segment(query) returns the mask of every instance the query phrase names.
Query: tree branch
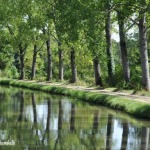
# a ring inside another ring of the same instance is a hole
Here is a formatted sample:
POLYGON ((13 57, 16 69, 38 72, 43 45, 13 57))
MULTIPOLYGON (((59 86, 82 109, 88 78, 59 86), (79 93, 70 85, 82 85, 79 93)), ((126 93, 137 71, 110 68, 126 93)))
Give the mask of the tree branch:
POLYGON ((39 49, 36 51, 39 52, 41 50, 45 43, 44 41, 43 43, 39 49))
POLYGON ((138 25, 140 24, 136 21, 140 18, 136 18, 135 20, 129 17, 129 19, 133 22, 134 26, 135 24, 138 25))
POLYGON ((8 25, 6 25, 11 35, 14 35, 14 33, 11 27, 7 24, 8 25))
POLYGON ((59 42, 58 38, 56 38, 53 34, 49 34, 57 41, 58 44, 59 42))

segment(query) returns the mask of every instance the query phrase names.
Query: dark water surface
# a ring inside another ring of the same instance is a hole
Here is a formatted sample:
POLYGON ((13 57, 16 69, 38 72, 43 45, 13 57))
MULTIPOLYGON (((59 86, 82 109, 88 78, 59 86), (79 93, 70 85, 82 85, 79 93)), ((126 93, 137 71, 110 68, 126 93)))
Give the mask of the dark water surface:
POLYGON ((65 97, 58 96, 46 94, 42 92, 33 91, 16 88, 12 87, 8 87, 0 86, 0 150, 59 150, 146 150, 150 149, 150 121, 146 120, 135 119, 123 113, 109 109, 99 106, 92 106, 86 103, 81 102, 65 97))

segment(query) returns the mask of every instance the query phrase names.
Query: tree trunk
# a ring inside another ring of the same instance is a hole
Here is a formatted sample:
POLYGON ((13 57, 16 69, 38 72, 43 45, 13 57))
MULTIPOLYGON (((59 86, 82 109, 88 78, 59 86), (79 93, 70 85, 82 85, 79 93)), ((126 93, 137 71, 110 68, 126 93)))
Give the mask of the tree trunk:
POLYGON ((145 22, 146 24, 146 14, 142 14, 142 16, 140 13, 141 17, 139 20, 139 35, 140 49, 141 61, 142 77, 142 85, 143 89, 148 90, 146 91, 150 91, 150 79, 149 68, 148 57, 147 42, 146 34, 147 32, 145 22))
POLYGON ((32 81, 35 77, 36 71, 36 65, 37 51, 37 45, 35 43, 34 48, 34 50, 32 64, 32 70, 31 79, 32 81))
POLYGON ((95 84, 98 85, 103 86, 101 76, 100 69, 100 65, 99 61, 97 57, 95 57, 93 61, 94 66, 95 80, 95 84))
POLYGON ((23 49, 22 44, 19 44, 19 48, 20 58, 20 79, 23 80, 24 80, 25 76, 25 72, 24 65, 25 67, 24 62, 25 51, 24 53, 25 49, 23 49))
POLYGON ((124 16, 121 12, 121 11, 116 12, 118 13, 118 17, 119 29, 120 42, 121 56, 122 60, 123 72, 124 79, 127 84, 130 80, 130 71, 129 64, 128 55, 126 41, 124 27, 124 16))
POLYGON ((74 48, 72 48, 71 53, 71 71, 72 75, 71 79, 71 83, 76 83, 77 81, 77 70, 75 62, 75 53, 74 48))
POLYGON ((49 38, 46 42, 47 48, 47 62, 48 60, 47 67, 47 81, 50 81, 52 78, 52 54, 50 46, 50 40, 49 38))
POLYGON ((109 83, 110 85, 114 85, 114 77, 115 71, 114 58, 112 50, 112 46, 111 33, 111 15, 110 8, 110 4, 109 0, 108 3, 106 0, 106 8, 108 12, 107 13, 105 23, 106 40, 107 56, 108 62, 107 60, 108 71, 109 83))
POLYGON ((63 68, 64 70, 63 65, 63 52, 61 48, 61 43, 58 43, 58 48, 59 62, 59 80, 63 81, 64 80, 63 75, 64 77, 64 73, 63 70, 64 72, 63 68))

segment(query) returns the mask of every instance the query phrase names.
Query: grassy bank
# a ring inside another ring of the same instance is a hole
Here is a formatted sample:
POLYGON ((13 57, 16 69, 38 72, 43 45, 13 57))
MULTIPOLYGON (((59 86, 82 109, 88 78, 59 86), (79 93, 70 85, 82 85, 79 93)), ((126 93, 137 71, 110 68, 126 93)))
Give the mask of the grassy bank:
POLYGON ((46 85, 38 83, 32 82, 21 81, 5 79, 6 80, 2 79, 0 80, 0 84, 10 85, 13 86, 27 88, 35 90, 38 90, 51 93, 62 95, 69 96, 76 98, 76 99, 96 104, 107 106, 114 109, 120 110, 136 117, 150 119, 150 104, 146 104, 141 102, 136 102, 138 101, 131 100, 117 96, 112 96, 99 93, 96 93, 87 91, 83 91, 65 88, 66 87, 61 87, 46 85))

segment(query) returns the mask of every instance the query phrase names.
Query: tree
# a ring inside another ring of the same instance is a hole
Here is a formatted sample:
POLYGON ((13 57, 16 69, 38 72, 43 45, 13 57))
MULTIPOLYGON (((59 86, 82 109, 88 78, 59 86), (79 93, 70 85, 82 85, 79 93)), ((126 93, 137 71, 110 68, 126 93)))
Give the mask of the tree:
POLYGON ((55 2, 54 0, 53 15, 53 20, 55 27, 57 37, 58 49, 59 66, 59 80, 62 81, 64 80, 64 68, 63 51, 62 47, 63 35, 65 34, 64 23, 63 24, 64 16, 63 17, 64 13, 62 13, 65 9, 65 3, 62 1, 56 0, 55 2))
POLYGON ((112 45, 111 32, 112 28, 111 25, 112 27, 111 22, 111 0, 107 0, 105 3, 106 12, 105 25, 106 38, 106 42, 107 46, 106 44, 107 57, 108 61, 107 60, 108 72, 109 84, 112 85, 114 85, 114 81, 115 69, 114 58, 112 49, 112 45))
POLYGON ((130 80, 130 70, 128 56, 127 45, 126 41, 125 28, 125 16, 126 18, 125 13, 126 12, 123 7, 124 6, 118 6, 121 8, 117 9, 118 22, 119 26, 120 45, 121 53, 122 62, 123 72, 124 79, 127 84, 130 80))
POLYGON ((140 50, 141 60, 142 76, 142 85, 143 89, 148 90, 146 91, 150 91, 150 78, 149 69, 148 56, 147 39, 147 35, 146 18, 146 0, 140 0, 140 1, 139 5, 140 4, 139 8, 140 6, 139 15, 139 21, 138 25, 139 29, 139 38, 140 50))
MULTIPOLYGON (((28 44, 29 44, 30 38, 30 25, 28 21, 29 18, 28 17, 27 13, 30 9, 30 2, 28 3, 23 2, 25 1, 20 0, 16 0, 9 4, 8 7, 9 9, 7 10, 10 15, 10 16, 5 19, 4 24, 4 28, 7 28, 10 33, 10 34, 12 37, 12 41, 14 49, 17 48, 19 51, 20 68, 20 79, 24 79, 25 77, 25 56, 28 44)), ((9 3, 8 0, 7 3, 9 3)))
POLYGON ((100 3, 95 1, 96 2, 92 2, 89 0, 85 5, 90 7, 82 8, 84 9, 82 13, 83 17, 82 15, 83 21, 81 22, 85 23, 83 25, 85 37, 87 44, 87 46, 89 50, 91 53, 93 62, 93 66, 95 77, 95 84, 101 86, 103 86, 102 79, 102 73, 101 69, 100 60, 102 63, 102 53, 105 48, 103 34, 104 36, 104 29, 105 29, 104 25, 102 21, 104 18, 103 9, 104 11, 103 5, 100 5, 100 3), (102 46, 103 44, 103 48, 102 46))

